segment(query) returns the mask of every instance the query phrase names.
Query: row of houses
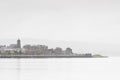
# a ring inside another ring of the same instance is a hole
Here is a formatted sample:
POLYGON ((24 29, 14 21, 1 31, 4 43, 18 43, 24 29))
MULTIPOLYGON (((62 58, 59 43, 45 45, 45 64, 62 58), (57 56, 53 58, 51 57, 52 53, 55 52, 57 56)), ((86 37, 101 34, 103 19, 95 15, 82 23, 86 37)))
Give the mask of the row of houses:
POLYGON ((57 46, 54 50, 53 48, 49 49, 48 48, 47 46, 43 45, 27 45, 23 46, 23 48, 13 48, 7 47, 3 46, 5 47, 0 47, 0 54, 4 54, 2 55, 7 54, 26 54, 33 55, 37 54, 42 55, 63 55, 67 54, 68 55, 73 54, 73 53, 71 48, 66 48, 66 50, 62 50, 62 48, 58 47, 57 46))
POLYGON ((68 55, 75 56, 88 56, 88 57, 92 55, 90 53, 84 54, 77 54, 73 53, 72 49, 70 48, 69 47, 64 50, 62 48, 58 47, 57 46, 54 50, 53 48, 49 49, 48 46, 44 45, 33 45, 27 44, 29 45, 23 45, 25 46, 21 47, 21 42, 19 38, 17 41, 17 44, 10 44, 9 46, 3 45, 0 46, 0 55, 47 55, 51 56, 49 55, 55 56, 59 55, 63 56, 61 55, 66 56, 70 56, 68 55))
POLYGON ((21 43, 20 39, 18 39, 16 44, 10 44, 9 46, 3 45, 0 46, 0 54, 4 54, 2 55, 8 54, 12 54, 10 55, 15 54, 23 54, 27 55, 25 54, 34 55, 38 54, 41 55, 69 55, 73 54, 72 49, 70 48, 66 48, 66 50, 62 50, 62 48, 58 47, 57 46, 54 50, 53 48, 49 49, 48 46, 44 45, 33 45, 27 44, 29 45, 23 45, 25 46, 21 47, 21 43))

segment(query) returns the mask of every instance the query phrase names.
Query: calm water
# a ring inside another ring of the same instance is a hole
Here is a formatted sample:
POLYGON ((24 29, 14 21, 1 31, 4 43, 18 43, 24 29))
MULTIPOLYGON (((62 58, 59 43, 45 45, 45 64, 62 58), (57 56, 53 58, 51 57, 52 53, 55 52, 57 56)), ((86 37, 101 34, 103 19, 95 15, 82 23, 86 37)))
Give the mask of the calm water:
POLYGON ((120 80, 120 58, 118 57, 110 58, 80 58, 74 59, 76 58, 70 59, 51 59, 0 59, 0 80, 120 80))

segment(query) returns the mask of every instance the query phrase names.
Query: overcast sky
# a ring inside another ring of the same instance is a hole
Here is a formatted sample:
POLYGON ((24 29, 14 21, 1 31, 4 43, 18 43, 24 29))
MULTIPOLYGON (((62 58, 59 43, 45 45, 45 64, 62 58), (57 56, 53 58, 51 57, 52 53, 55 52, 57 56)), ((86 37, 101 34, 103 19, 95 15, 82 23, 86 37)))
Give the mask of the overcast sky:
MULTIPOLYGON (((113 45, 112 52, 110 53, 114 53, 115 50, 116 52, 116 47, 118 51, 117 54, 119 54, 120 52, 118 47, 119 45, 120 47, 120 1, 118 0, 0 0, 0 39, 9 39, 18 38, 18 37, 22 39, 27 38, 39 39, 54 40, 70 41, 83 42, 98 44, 104 44, 117 45, 117 47, 113 45)), ((101 48, 104 46, 100 46, 101 48)))

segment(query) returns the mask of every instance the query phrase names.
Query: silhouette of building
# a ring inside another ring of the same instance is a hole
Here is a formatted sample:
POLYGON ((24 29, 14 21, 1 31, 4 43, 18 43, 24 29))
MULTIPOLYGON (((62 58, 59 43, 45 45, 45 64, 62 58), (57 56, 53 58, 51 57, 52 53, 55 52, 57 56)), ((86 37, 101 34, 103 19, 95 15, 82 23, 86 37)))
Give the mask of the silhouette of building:
POLYGON ((25 45, 23 46, 24 52, 24 53, 29 54, 43 54, 48 53, 48 46, 44 45, 31 45, 27 44, 29 45, 25 45))
POLYGON ((17 41, 17 48, 21 48, 21 40, 19 38, 17 41))
POLYGON ((73 54, 72 49, 70 48, 66 48, 65 53, 69 55, 72 54, 73 54))
POLYGON ((63 52, 62 48, 58 47, 56 47, 56 49, 54 51, 55 54, 62 54, 63 52))

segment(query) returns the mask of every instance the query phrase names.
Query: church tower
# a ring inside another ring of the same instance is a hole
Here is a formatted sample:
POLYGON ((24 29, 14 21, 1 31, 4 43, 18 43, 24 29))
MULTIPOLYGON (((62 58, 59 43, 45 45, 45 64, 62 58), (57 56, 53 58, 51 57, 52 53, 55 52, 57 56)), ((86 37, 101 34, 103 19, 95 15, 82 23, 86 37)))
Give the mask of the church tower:
POLYGON ((17 48, 21 48, 21 42, 19 38, 17 41, 17 48))

